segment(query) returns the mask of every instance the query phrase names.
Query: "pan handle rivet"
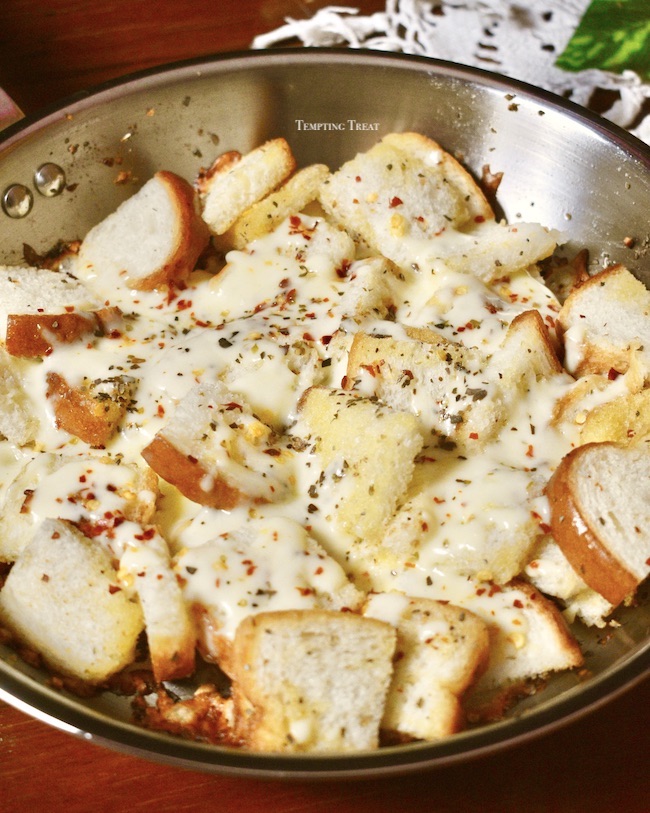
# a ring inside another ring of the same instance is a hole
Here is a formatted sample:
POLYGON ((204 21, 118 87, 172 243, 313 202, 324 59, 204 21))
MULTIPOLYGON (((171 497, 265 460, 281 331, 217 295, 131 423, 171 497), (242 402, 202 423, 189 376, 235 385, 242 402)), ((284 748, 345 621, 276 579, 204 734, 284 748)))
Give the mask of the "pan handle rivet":
POLYGON ((1 202, 4 212, 10 217, 18 219, 26 216, 31 210, 33 203, 33 196, 31 191, 25 186, 21 184, 12 184, 3 193, 1 202))
POLYGON ((60 194, 63 190, 65 186, 66 180, 64 171, 57 164, 51 163, 44 163, 36 171, 34 177, 34 183, 38 191, 45 197, 53 197, 60 194))

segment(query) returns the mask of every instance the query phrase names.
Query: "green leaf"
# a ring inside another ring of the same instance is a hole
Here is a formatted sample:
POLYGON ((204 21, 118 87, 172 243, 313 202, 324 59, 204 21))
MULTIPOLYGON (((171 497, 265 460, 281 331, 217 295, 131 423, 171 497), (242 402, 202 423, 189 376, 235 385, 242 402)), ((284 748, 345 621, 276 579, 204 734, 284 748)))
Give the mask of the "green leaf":
POLYGON ((635 71, 643 80, 650 81, 650 0, 593 0, 584 15, 566 48, 556 61, 558 67, 573 72, 593 68, 619 73, 626 69, 635 71))

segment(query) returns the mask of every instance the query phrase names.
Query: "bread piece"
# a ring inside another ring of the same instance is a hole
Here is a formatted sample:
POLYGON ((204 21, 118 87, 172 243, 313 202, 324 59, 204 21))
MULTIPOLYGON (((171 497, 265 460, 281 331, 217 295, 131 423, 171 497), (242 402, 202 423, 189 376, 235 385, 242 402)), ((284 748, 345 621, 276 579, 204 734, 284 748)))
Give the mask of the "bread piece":
POLYGON ((273 231, 283 220, 292 215, 296 215, 318 198, 320 186, 329 175, 329 168, 322 164, 313 164, 299 170, 285 181, 276 191, 272 192, 246 209, 225 232, 215 237, 215 246, 224 253, 232 249, 243 250, 251 242, 273 231))
POLYGON ((230 391, 220 382, 197 385, 180 402, 169 420, 142 453, 145 460, 162 478, 173 485, 190 500, 210 507, 228 509, 245 502, 269 503, 287 498, 294 491, 295 479, 292 464, 293 452, 275 436, 271 429, 254 415, 242 396, 230 391))
POLYGON ((245 735, 246 744, 251 750, 276 752, 331 753, 359 752, 377 747, 380 722, 391 677, 396 635, 393 627, 383 622, 351 613, 341 613, 318 610, 295 610, 250 616, 238 627, 234 647, 236 696, 239 700, 240 729, 245 735))
POLYGON ((416 416, 398 411, 386 405, 356 393, 314 386, 306 392, 300 403, 301 416, 320 462, 320 473, 315 489, 332 500, 332 522, 355 540, 360 540, 374 548, 379 543, 386 524, 408 486, 413 472, 416 456, 422 448, 422 438, 416 416))
POLYGON ((390 320, 396 298, 395 286, 397 282, 397 271, 393 265, 383 257, 370 257, 352 262, 347 273, 347 283, 340 301, 339 308, 343 320, 351 319, 359 325, 365 319, 383 319, 390 320))
POLYGON ((121 582, 136 593, 141 604, 154 677, 158 682, 186 677, 193 673, 195 665, 196 634, 190 613, 172 566, 167 543, 154 526, 143 526, 128 523, 120 525, 117 531, 119 538, 124 540, 124 552, 120 559, 118 576, 121 582))
POLYGON ((197 210, 196 193, 188 182, 172 172, 159 171, 112 213, 88 232, 80 247, 77 267, 83 278, 96 289, 109 295, 116 285, 126 285, 137 290, 151 290, 164 285, 177 285, 187 279, 208 243, 209 237, 208 231, 197 210))
POLYGON ((510 687, 547 674, 581 666, 584 660, 580 647, 554 602, 542 595, 540 591, 522 579, 517 579, 504 586, 476 583, 472 594, 462 601, 462 606, 472 611, 487 623, 490 634, 490 646, 488 663, 485 671, 470 691, 467 704, 474 712, 496 693, 507 692, 510 687))
POLYGON ((382 249, 388 236, 432 238, 448 227, 460 228, 474 219, 491 219, 495 216, 479 187, 455 159, 435 142, 418 133, 391 133, 364 153, 359 154, 336 171, 324 185, 321 192, 321 202, 327 212, 343 225, 361 236, 369 245, 388 256, 382 249))
POLYGON ((571 623, 578 617, 589 626, 604 627, 608 617, 614 608, 605 598, 587 586, 570 564, 560 548, 552 537, 545 536, 535 551, 534 556, 525 568, 524 575, 536 588, 545 594, 559 600, 564 608, 563 616, 571 623))
POLYGON ((363 596, 348 579, 342 567, 295 521, 281 517, 252 520, 238 530, 223 533, 202 544, 180 550, 175 559, 175 569, 186 599, 196 619, 200 648, 206 659, 218 663, 226 674, 232 675, 232 644, 238 624, 248 615, 264 612, 292 609, 309 609, 356 610, 360 605, 363 596))
POLYGON ((580 442, 585 443, 610 441, 621 444, 630 444, 639 443, 650 436, 650 389, 646 389, 639 392, 626 393, 612 400, 594 407, 591 411, 587 412, 580 433, 580 442))
POLYGON ((105 448, 120 426, 133 400, 136 381, 131 377, 122 375, 104 379, 91 380, 84 377, 78 387, 68 383, 64 376, 56 372, 47 372, 46 377, 47 386, 46 396, 51 402, 57 428, 65 431, 79 438, 95 448, 105 448))
POLYGON ((570 294, 564 303, 558 317, 558 322, 564 334, 567 370, 578 377, 591 373, 608 374, 612 369, 620 373, 627 371, 635 354, 648 376, 650 371, 650 291, 622 265, 613 265, 594 275, 570 294))
POLYGON ((586 584, 615 606, 633 593, 650 571, 650 446, 646 442, 631 446, 622 446, 609 442, 585 444, 571 451, 558 466, 546 489, 551 509, 550 522, 552 534, 572 566, 586 584))
POLYGON ((529 560, 531 551, 540 533, 539 523, 531 509, 532 501, 541 494, 545 481, 535 474, 518 471, 491 453, 473 455, 457 449, 427 448, 417 461, 409 487, 396 512, 387 524, 381 540, 382 558, 394 569, 401 572, 418 565, 428 570, 439 570, 450 576, 479 579, 504 585, 517 575, 529 560))
POLYGON ((499 368, 497 374, 502 383, 502 387, 505 391, 512 390, 517 397, 530 389, 534 382, 551 378, 565 372, 556 352, 550 333, 539 312, 534 310, 520 312, 511 322, 501 345, 494 357, 494 365, 499 368))
POLYGON ((295 159, 285 138, 275 138, 243 155, 234 150, 218 157, 209 170, 201 174, 197 180, 203 218, 213 235, 220 235, 227 231, 251 206, 274 190, 294 172, 296 165, 295 159))
POLYGON ((101 306, 95 295, 78 279, 70 273, 31 266, 0 266, 0 338, 5 338, 7 318, 9 314, 56 314, 70 310, 93 310, 101 306))
POLYGON ((7 488, 0 515, 0 561, 13 562, 29 543, 38 524, 45 518, 61 518, 74 523, 90 538, 110 533, 123 519, 146 524, 152 520, 158 496, 158 481, 154 473, 145 466, 117 462, 106 457, 95 457, 88 454, 66 455, 45 452, 38 454, 25 464, 7 488))
MULTIPOLYGON (((488 361, 480 351, 457 344, 432 331, 426 331, 426 341, 370 335, 360 332, 355 335, 350 351, 346 378, 348 387, 358 387, 362 392, 370 393, 390 405, 393 409, 411 413, 417 417, 422 433, 427 436, 434 432, 464 446, 469 442, 475 447, 485 442, 497 431, 501 417, 496 409, 495 388, 484 373, 488 361)), ((418 329, 417 336, 424 336, 425 331, 418 329)))
POLYGON ((534 224, 519 223, 508 226, 495 222, 493 212, 484 195, 466 170, 436 143, 422 135, 411 133, 394 133, 342 166, 321 188, 321 202, 326 212, 357 239, 405 270, 416 267, 423 271, 450 269, 471 273, 486 282, 529 266, 550 255, 555 249, 559 235, 534 224))
POLYGON ((120 587, 110 554, 82 534, 69 523, 59 520, 46 519, 12 568, 0 593, 0 618, 22 643, 37 651, 52 670, 93 684, 101 683, 133 661, 137 639, 143 627, 141 610, 137 602, 132 601, 120 587))
POLYGON ((84 339, 91 343, 93 337, 109 336, 118 337, 122 332, 121 311, 116 307, 108 307, 95 311, 72 311, 55 314, 38 314, 30 313, 10 314, 7 318, 6 349, 11 355, 29 358, 34 358, 50 355, 58 345, 68 344, 84 339))
POLYGON ((0 348, 0 435, 18 446, 24 446, 34 440, 38 432, 39 422, 29 396, 22 384, 20 367, 1 345, 0 348))
POLYGON ((489 639, 487 625, 472 613, 456 606, 427 599, 409 597, 396 593, 370 594, 364 608, 364 615, 390 623, 397 628, 397 644, 394 671, 381 724, 382 730, 394 737, 409 739, 435 740, 454 734, 463 727, 462 696, 485 666, 488 657, 489 639))

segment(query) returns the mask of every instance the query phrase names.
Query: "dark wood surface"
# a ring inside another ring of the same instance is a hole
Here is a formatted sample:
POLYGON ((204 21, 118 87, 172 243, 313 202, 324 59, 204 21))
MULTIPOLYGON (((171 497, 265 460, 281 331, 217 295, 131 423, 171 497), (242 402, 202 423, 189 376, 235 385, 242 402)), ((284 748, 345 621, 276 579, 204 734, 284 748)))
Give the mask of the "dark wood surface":
MULTIPOLYGON (((109 750, 53 729, 0 701, 0 812, 19 813, 42 810, 75 813, 133 811, 181 812, 196 811, 287 813, 367 813, 386 811, 530 813, 553 811, 572 813, 646 813, 650 808, 650 783, 648 779, 650 682, 646 681, 581 719, 512 749, 471 762, 416 775, 360 782, 351 781, 327 783, 264 781, 210 775, 165 766, 109 750)), ((277 27, 287 14, 298 17, 310 14, 319 4, 305 0, 75 0, 0 0, 0 84, 26 113, 35 113, 42 107, 72 93, 140 69, 190 57, 247 48, 253 36, 277 27)), ((352 4, 366 12, 384 8, 380 1, 352 4)))

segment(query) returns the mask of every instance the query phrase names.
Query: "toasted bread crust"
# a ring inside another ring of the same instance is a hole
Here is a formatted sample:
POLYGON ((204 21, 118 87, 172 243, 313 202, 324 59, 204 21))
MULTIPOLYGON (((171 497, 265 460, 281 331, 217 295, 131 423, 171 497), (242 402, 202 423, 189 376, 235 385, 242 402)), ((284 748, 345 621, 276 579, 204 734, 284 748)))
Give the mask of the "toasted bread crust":
POLYGON ((546 487, 546 492, 551 508, 550 524, 553 536, 572 566, 588 586, 597 592, 613 605, 619 605, 638 585, 638 579, 626 570, 620 561, 610 553, 582 511, 572 486, 574 471, 583 456, 600 444, 588 443, 571 451, 561 462, 546 487))
POLYGON ((232 509, 245 498, 240 491, 227 484, 223 478, 212 475, 202 467, 199 461, 184 454, 176 448, 165 437, 157 436, 142 452, 143 458, 159 476, 177 488, 185 496, 192 501, 209 507, 221 509, 232 509))
POLYGON ((61 374, 50 371, 46 377, 47 384, 46 397, 52 401, 57 428, 68 432, 96 448, 104 448, 118 428, 126 412, 127 404, 126 399, 95 398, 88 389, 72 387, 61 374))
POLYGON ((11 355, 29 358, 34 358, 49 355, 55 348, 58 343, 70 344, 87 336, 103 335, 115 329, 120 316, 120 310, 116 307, 108 307, 97 311, 83 312, 67 312, 56 314, 42 314, 38 313, 10 314, 7 319, 6 348, 11 355))

